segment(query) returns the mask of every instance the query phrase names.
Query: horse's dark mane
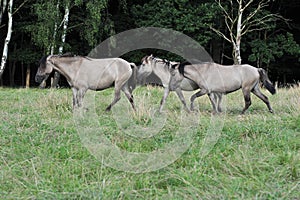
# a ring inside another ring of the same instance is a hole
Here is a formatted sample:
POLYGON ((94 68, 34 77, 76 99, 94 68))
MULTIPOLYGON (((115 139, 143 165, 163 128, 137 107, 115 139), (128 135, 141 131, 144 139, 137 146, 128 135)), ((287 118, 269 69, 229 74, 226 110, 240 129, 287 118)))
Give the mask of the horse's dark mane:
POLYGON ((67 52, 65 53, 59 56, 62 57, 75 57, 76 55, 70 52, 67 52))
POLYGON ((66 52, 68 53, 65 53, 61 55, 58 56, 60 57, 71 58, 75 57, 80 58, 84 58, 90 60, 91 60, 91 58, 87 56, 83 56, 74 54, 70 52, 66 52))
MULTIPOLYGON (((78 56, 72 53, 68 52, 67 53, 60 55, 53 55, 58 57, 61 58, 71 58, 75 57, 89 59, 89 60, 92 59, 86 56, 78 56)), ((46 66, 46 62, 49 55, 45 55, 40 59, 39 63, 40 67, 45 68, 46 66)))
POLYGON ((46 67, 46 63, 47 57, 50 55, 45 55, 40 59, 39 63, 41 67, 42 66, 44 69, 46 67))
POLYGON ((160 59, 162 58, 153 57, 152 55, 150 56, 144 56, 141 60, 141 62, 146 61, 146 63, 148 58, 149 58, 155 61, 156 62, 160 62, 166 64, 169 68, 171 66, 171 62, 170 61, 166 59, 160 59))
POLYGON ((170 61, 166 59, 162 59, 158 58, 154 57, 156 58, 152 58, 156 61, 154 62, 160 62, 168 66, 169 68, 171 66, 171 62, 170 61), (158 61, 158 59, 159 59, 159 60, 158 61))

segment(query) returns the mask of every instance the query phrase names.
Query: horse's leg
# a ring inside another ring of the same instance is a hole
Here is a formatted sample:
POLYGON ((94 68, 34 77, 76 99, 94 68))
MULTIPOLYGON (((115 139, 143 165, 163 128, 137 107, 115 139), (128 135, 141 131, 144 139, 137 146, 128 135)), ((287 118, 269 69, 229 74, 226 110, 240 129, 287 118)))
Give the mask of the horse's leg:
POLYGON ((222 98, 222 94, 220 93, 209 93, 208 95, 212 105, 213 109, 213 113, 216 114, 222 112, 220 105, 221 103, 222 98))
POLYGON ((77 91, 77 95, 78 107, 81 107, 82 105, 84 96, 87 90, 86 88, 82 88, 77 91))
POLYGON ((212 105, 213 109, 214 114, 215 113, 218 113, 218 108, 217 110, 216 104, 218 103, 218 99, 217 99, 215 94, 213 93, 209 93, 208 96, 212 105))
POLYGON ((119 87, 115 87, 115 93, 114 98, 111 104, 106 108, 106 112, 110 111, 112 106, 119 101, 121 97, 120 92, 120 88, 119 87))
POLYGON ((165 87, 164 92, 164 94, 162 98, 160 103, 160 107, 159 111, 161 114, 164 105, 169 94, 169 92, 170 92, 168 87, 165 87))
POLYGON ((135 110, 136 110, 134 105, 133 96, 131 92, 129 90, 127 85, 125 85, 122 89, 122 90, 129 101, 134 111, 135 110))
POLYGON ((191 112, 190 111, 187 106, 186 103, 185 99, 182 92, 181 87, 180 89, 179 87, 175 90, 177 95, 184 106, 184 108, 185 108, 187 112, 191 112))
POLYGON ((251 104, 251 100, 250 93, 249 89, 243 88, 242 90, 243 92, 245 104, 245 106, 242 112, 243 115, 247 109, 248 109, 251 104))
POLYGON ((218 112, 222 112, 222 110, 221 106, 223 94, 221 93, 215 93, 215 95, 218 99, 218 103, 217 101, 218 105, 218 108, 217 106, 218 112))
POLYGON ((201 89, 201 90, 192 95, 190 99, 191 103, 190 110, 193 111, 194 109, 194 100, 199 97, 204 95, 207 94, 207 90, 203 89, 201 89))
POLYGON ((258 87, 258 84, 252 91, 253 95, 254 94, 264 102, 267 106, 270 112, 273 113, 273 109, 271 107, 269 102, 268 97, 267 97, 262 93, 258 87))
POLYGON ((71 90, 72 88, 73 98, 73 108, 74 110, 77 106, 78 107, 77 93, 78 91, 76 88, 72 87, 71 90))

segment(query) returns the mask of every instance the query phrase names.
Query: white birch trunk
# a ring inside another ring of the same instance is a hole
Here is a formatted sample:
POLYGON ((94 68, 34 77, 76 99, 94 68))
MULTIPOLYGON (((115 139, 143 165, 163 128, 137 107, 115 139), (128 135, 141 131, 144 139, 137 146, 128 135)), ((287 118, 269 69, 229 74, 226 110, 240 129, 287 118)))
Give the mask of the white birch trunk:
POLYGON ((9 1, 8 10, 8 29, 6 39, 5 38, 3 53, 1 61, 0 70, 0 79, 1 79, 5 68, 8 52, 8 45, 10 41, 12 32, 12 14, 13 0, 11 0, 9 1))
MULTIPOLYGON (((62 42, 59 48, 59 54, 62 54, 63 52, 63 46, 65 42, 67 32, 69 17, 69 7, 68 2, 65 7, 65 12, 63 20, 63 32, 61 38, 61 42, 62 42)), ((55 72, 52 84, 51 85, 52 88, 56 88, 60 78, 60 74, 59 72, 55 72)))
POLYGON ((59 53, 62 54, 63 50, 63 45, 65 42, 67 32, 69 17, 69 5, 67 4, 65 8, 65 12, 63 24, 63 33, 61 38, 62 44, 59 48, 59 53))
MULTIPOLYGON (((53 55, 54 53, 55 48, 56 44, 56 37, 58 28, 58 24, 57 21, 55 21, 53 34, 52 37, 52 42, 49 48, 47 53, 49 53, 49 49, 50 51, 50 55, 53 55)), ((59 13, 60 0, 57 0, 56 9, 56 15, 58 19, 59 13)), ((39 87, 41 88, 45 88, 46 86, 46 80, 44 80, 40 83, 39 87)), ((53 78, 51 78, 51 86, 53 82, 53 78)))
POLYGON ((30 73, 31 69, 30 68, 30 64, 27 64, 26 71, 26 82, 25 86, 26 84, 25 88, 29 88, 30 86, 30 73))
MULTIPOLYGON (((55 44, 58 27, 57 21, 55 21, 54 30, 52 39, 52 43, 50 49, 50 54, 52 55, 54 54, 55 44)), ((57 17, 57 19, 59 15, 58 12, 59 14, 59 9, 60 1, 58 0, 57 3, 56 7, 57 17)))
POLYGON ((234 47, 234 64, 241 64, 241 57, 240 48, 242 32, 242 16, 243 12, 242 3, 243 1, 241 0, 237 2, 239 3, 238 15, 237 26, 235 42, 234 47))

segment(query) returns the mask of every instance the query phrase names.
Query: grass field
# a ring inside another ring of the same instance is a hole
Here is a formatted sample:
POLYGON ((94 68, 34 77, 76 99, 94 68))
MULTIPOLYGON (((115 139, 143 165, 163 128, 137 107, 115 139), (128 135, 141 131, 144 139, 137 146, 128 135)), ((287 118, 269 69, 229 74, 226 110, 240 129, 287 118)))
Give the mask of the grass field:
MULTIPOLYGON (((271 96, 267 91, 263 91, 269 98, 275 112, 274 114, 269 113, 264 103, 252 94, 252 105, 244 116, 239 114, 244 104, 241 91, 228 95, 223 103, 228 110, 219 117, 223 119, 222 131, 207 155, 203 156, 201 149, 204 144, 205 133, 213 126, 211 112, 211 107, 207 97, 202 97, 196 102, 199 112, 186 117, 188 119, 195 118, 199 124, 193 130, 192 142, 187 150, 177 159, 165 167, 150 172, 140 173, 134 173, 119 170, 106 166, 102 160, 92 155, 84 145, 79 133, 82 129, 75 125, 71 103, 72 99, 71 89, 48 90, 32 89, 18 89, 0 88, 0 199, 300 199, 300 88, 280 89, 276 95, 271 96)), ((96 93, 95 97, 97 121, 103 133, 112 143, 125 151, 131 152, 148 153, 158 148, 162 148, 174 139, 174 134, 182 125, 176 116, 180 116, 182 106, 175 94, 171 94, 167 101, 164 114, 160 115, 154 112, 158 109, 160 99, 163 92, 160 88, 143 87, 137 89, 134 93, 137 106, 137 112, 133 113, 124 97, 112 112, 108 113, 104 112, 105 107, 109 104, 112 98, 112 89, 96 93), (126 127, 146 127, 151 126, 160 127, 154 138, 147 135, 150 129, 135 130, 145 136, 142 140, 123 133, 126 127), (115 117, 119 117, 122 121, 117 121, 115 117), (126 108, 122 109, 123 103, 126 108)))

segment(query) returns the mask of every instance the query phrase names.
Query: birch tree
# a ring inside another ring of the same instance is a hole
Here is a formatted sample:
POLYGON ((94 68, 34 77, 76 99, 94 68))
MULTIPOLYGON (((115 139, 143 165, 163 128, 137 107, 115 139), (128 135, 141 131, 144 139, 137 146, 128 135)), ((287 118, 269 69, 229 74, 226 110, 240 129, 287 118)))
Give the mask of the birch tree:
POLYGON ((211 28, 219 35, 232 44, 233 49, 232 52, 232 56, 235 64, 242 64, 241 51, 241 45, 242 37, 247 33, 269 29, 271 24, 280 19, 285 19, 279 15, 267 12, 263 12, 265 7, 269 4, 270 0, 262 0, 255 5, 252 5, 257 1, 251 0, 236 0, 236 4, 232 0, 228 1, 230 5, 226 6, 222 2, 221 4, 221 0, 216 0, 217 3, 222 12, 225 19, 225 24, 228 34, 212 27, 211 28))
MULTIPOLYGON (((65 5, 65 13, 62 21, 63 27, 63 29, 61 39, 61 43, 58 50, 58 53, 61 54, 63 53, 63 50, 66 38, 68 25, 69 20, 70 8, 69 10, 70 5, 71 4, 67 1, 65 5)), ((57 87, 57 85, 59 81, 60 77, 60 73, 56 71, 54 74, 54 77, 51 86, 53 88, 57 87)))
POLYGON ((8 6, 8 26, 6 40, 5 38, 3 52, 1 61, 0 70, 0 78, 1 80, 4 71, 8 54, 8 46, 11 38, 12 30, 12 25, 13 19, 12 14, 13 0, 10 0, 8 6))
MULTIPOLYGON (((44 49, 47 55, 52 54, 50 55, 57 54, 62 54, 66 37, 68 25, 69 16, 70 12, 70 6, 71 0, 51 0, 49 1, 41 1, 33 5, 34 14, 37 18, 37 23, 27 26, 27 30, 32 36, 34 43, 38 46, 44 49), (64 4, 65 15, 61 13, 61 8, 64 4)), ((51 79, 51 87, 56 87, 58 81, 60 76, 58 72, 55 72, 54 78, 51 79)), ((41 89, 42 88, 46 87, 46 79, 40 85, 41 89)))

